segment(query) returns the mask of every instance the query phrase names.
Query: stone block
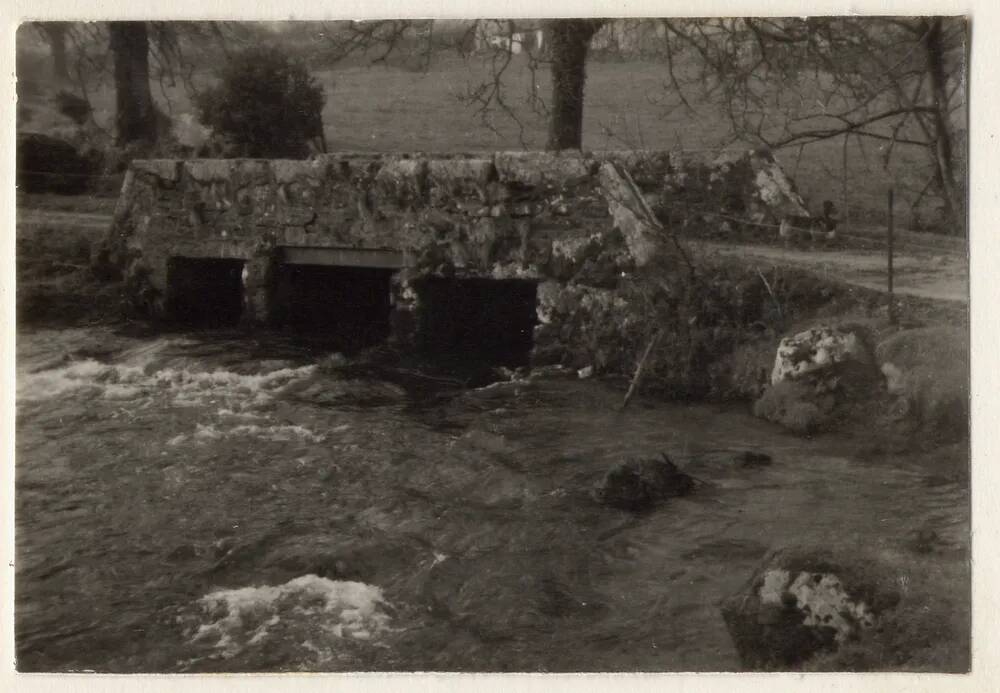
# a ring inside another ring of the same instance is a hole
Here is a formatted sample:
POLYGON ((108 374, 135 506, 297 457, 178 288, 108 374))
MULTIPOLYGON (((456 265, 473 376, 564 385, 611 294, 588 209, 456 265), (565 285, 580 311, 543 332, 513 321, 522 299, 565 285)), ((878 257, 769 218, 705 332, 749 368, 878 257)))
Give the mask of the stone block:
POLYGON ((136 172, 142 174, 148 174, 161 181, 173 184, 177 182, 180 176, 180 162, 176 160, 157 159, 155 160, 137 160, 133 162, 132 169, 136 172))
POLYGON ((182 169, 184 174, 197 183, 207 184, 218 181, 227 181, 231 179, 236 160, 218 159, 202 159, 182 162, 182 169))
POLYGON ((496 154, 495 162, 499 181, 503 183, 515 182, 523 185, 561 187, 577 183, 592 176, 595 168, 595 161, 579 152, 558 153, 548 152, 520 152, 500 152, 496 154))

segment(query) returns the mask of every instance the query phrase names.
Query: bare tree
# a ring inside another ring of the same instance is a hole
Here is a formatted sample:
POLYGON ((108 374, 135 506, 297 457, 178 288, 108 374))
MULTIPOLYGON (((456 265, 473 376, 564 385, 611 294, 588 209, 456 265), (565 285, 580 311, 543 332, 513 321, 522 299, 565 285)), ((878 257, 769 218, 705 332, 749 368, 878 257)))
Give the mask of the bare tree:
POLYGON ((116 95, 116 143, 122 145, 142 141, 152 143, 157 140, 157 116, 150 89, 149 68, 149 42, 146 24, 142 22, 109 22, 110 46, 114 61, 114 79, 116 95))
POLYGON ((35 22, 31 24, 49 45, 52 58, 53 77, 58 81, 65 82, 70 79, 67 58, 67 39, 71 24, 67 22, 35 22))
POLYGON ((140 141, 153 142, 157 141, 157 108, 152 96, 152 88, 157 85, 168 110, 171 106, 167 89, 180 82, 190 94, 196 92, 193 76, 197 64, 209 63, 219 55, 227 55, 229 45, 251 45, 252 30, 237 22, 186 22, 151 21, 94 23, 78 22, 41 22, 33 25, 51 45, 56 70, 65 69, 66 77, 86 100, 90 100, 91 89, 109 79, 116 93, 115 140, 119 145, 140 141), (203 55, 190 55, 192 50, 203 55))
POLYGON ((926 187, 935 189, 956 232, 964 231, 964 169, 956 154, 957 133, 953 125, 965 111, 964 80, 967 26, 963 18, 825 17, 818 18, 698 19, 661 20, 667 28, 667 61, 666 100, 671 107, 690 109, 696 97, 721 105, 735 137, 753 140, 773 148, 794 147, 848 135, 882 142, 883 166, 887 168, 897 146, 918 147, 925 152, 933 174, 926 187))
POLYGON ((556 19, 547 22, 551 55, 552 95, 552 107, 549 121, 548 150, 579 149, 582 145, 584 94, 587 56, 592 38, 605 21, 600 19, 556 19))
POLYGON ((434 22, 421 20, 391 20, 327 24, 326 34, 332 49, 330 56, 336 60, 359 54, 367 55, 373 64, 386 62, 394 54, 404 53, 419 57, 425 67, 429 65, 434 51, 454 50, 468 56, 478 39, 488 37, 484 47, 489 75, 483 82, 470 87, 462 97, 487 124, 492 113, 498 111, 515 121, 523 132, 524 128, 510 100, 503 80, 519 55, 532 75, 531 85, 535 84, 534 74, 543 65, 548 65, 552 78, 552 91, 548 105, 532 89, 525 97, 534 110, 545 115, 549 122, 547 148, 554 150, 581 148, 582 140, 586 63, 592 38, 606 21, 602 19, 556 19, 530 23, 499 19, 481 19, 466 23, 460 30, 447 34, 436 32, 434 22), (532 32, 545 32, 544 48, 527 40, 526 35, 532 32))

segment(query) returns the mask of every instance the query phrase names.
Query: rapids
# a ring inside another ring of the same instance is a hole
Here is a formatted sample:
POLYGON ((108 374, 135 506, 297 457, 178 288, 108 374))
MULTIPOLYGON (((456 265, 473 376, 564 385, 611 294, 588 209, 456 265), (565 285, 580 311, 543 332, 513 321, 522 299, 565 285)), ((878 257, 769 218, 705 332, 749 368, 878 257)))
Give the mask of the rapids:
POLYGON ((292 343, 218 332, 132 337, 102 328, 22 331, 18 334, 16 474, 16 632, 19 669, 143 672, 330 670, 617 671, 733 670, 740 666, 718 610, 718 601, 738 588, 770 546, 792 542, 873 548, 949 604, 957 622, 968 621, 968 480, 933 455, 864 455, 858 441, 832 436, 801 440, 749 416, 744 405, 720 407, 639 400, 621 413, 621 390, 605 382, 564 378, 517 380, 477 389, 402 368, 378 371, 292 343), (702 482, 696 493, 637 516, 599 506, 589 495, 594 482, 621 456, 661 451, 702 482), (760 469, 741 468, 732 458, 745 450, 768 452, 775 463, 760 469), (937 537, 933 550, 912 550, 914 531, 937 537))

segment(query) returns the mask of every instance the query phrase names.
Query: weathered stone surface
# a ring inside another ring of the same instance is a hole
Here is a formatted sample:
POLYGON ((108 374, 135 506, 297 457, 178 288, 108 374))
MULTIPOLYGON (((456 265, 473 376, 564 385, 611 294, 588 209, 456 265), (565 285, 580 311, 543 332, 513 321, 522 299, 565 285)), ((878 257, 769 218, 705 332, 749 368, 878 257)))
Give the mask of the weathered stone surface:
POLYGON ((757 151, 749 154, 750 164, 755 174, 754 181, 758 198, 770 212, 773 218, 788 215, 809 215, 808 211, 792 182, 769 153, 757 151))
POLYGON ((637 512, 648 509, 657 503, 671 497, 687 495, 693 488, 694 483, 691 477, 678 470, 677 466, 664 454, 661 458, 652 458, 648 459, 630 458, 612 467, 605 475, 594 491, 594 496, 600 503, 621 509, 637 512))
POLYGON ((659 192, 663 185, 665 171, 670 170, 671 152, 659 150, 616 150, 595 153, 595 159, 601 163, 612 162, 628 170, 636 185, 644 192, 654 191, 659 192))
POLYGON ((719 154, 708 153, 670 152, 667 163, 662 169, 662 185, 657 189, 644 184, 643 193, 659 194, 659 203, 650 205, 665 222, 682 223, 689 231, 725 238, 749 229, 775 236, 782 219, 790 215, 809 215, 794 185, 769 152, 756 150, 730 150, 719 154))
POLYGON ((422 205, 425 201, 427 180, 427 161, 422 158, 412 158, 392 157, 385 160, 375 177, 376 189, 383 200, 402 207, 422 205))
POLYGON ((771 377, 772 385, 787 380, 796 380, 815 372, 824 370, 848 361, 871 363, 871 355, 857 332, 825 326, 819 326, 782 339, 777 351, 771 377))
POLYGON ((492 158, 456 158, 454 159, 430 159, 427 163, 427 179, 431 204, 446 205, 452 203, 468 214, 482 216, 481 211, 488 200, 487 185, 497 176, 492 158))
POLYGON ((802 547, 787 547, 770 552, 739 591, 724 601, 720 609, 743 665, 747 668, 769 670, 795 668, 819 653, 834 651, 844 643, 854 640, 877 625, 882 616, 898 604, 900 598, 892 573, 870 557, 802 547))
POLYGON ((156 160, 137 160, 132 168, 137 172, 151 175, 163 182, 174 183, 178 181, 180 174, 180 162, 173 160, 158 159, 156 160))
POLYGON ((553 187, 576 183, 591 176, 593 165, 591 160, 577 152, 559 153, 522 151, 497 152, 495 159, 495 164, 500 182, 506 183, 515 182, 525 185, 534 186, 552 185, 553 187))
POLYGON ((638 192, 626 177, 625 173, 612 162, 605 162, 600 169, 600 180, 615 226, 623 235, 637 266, 648 265, 664 247, 665 235, 662 230, 653 225, 654 220, 647 210, 638 192))
POLYGON ((305 178, 318 184, 327 177, 330 166, 326 160, 317 159, 308 161, 294 160, 274 160, 269 163, 276 183, 281 184, 290 184, 305 178))
POLYGON ((831 422, 837 403, 835 396, 821 387, 817 388, 815 384, 802 381, 783 381, 766 389, 759 399, 754 403, 753 411, 755 415, 778 424, 796 433, 806 435, 822 430, 831 422))
MULTIPOLYGON (((183 162, 182 166, 185 174, 197 183, 210 183, 216 181, 229 181, 238 160, 225 160, 203 159, 183 162)), ((135 161, 132 166, 135 168, 135 161)))
POLYGON ((867 398, 882 384, 863 328, 819 326, 780 340, 771 376, 771 384, 754 404, 755 415, 780 424, 797 433, 808 434, 825 428, 852 402, 867 398))
POLYGON ((552 241, 548 268, 550 275, 561 281, 568 281, 576 274, 590 255, 599 251, 598 244, 600 240, 599 234, 591 236, 579 236, 568 238, 558 238, 552 241))
POLYGON ((894 335, 877 345, 875 353, 889 393, 897 398, 907 418, 928 433, 962 437, 968 425, 969 405, 969 350, 968 333, 959 329, 946 327, 905 330, 894 335))
MULTIPOLYGON (((224 257, 252 262, 244 303, 250 321, 266 319, 268 308, 267 266, 281 256, 283 247, 342 248, 398 251, 407 259, 399 287, 426 275, 536 280, 550 288, 539 288, 534 359, 580 368, 592 365, 597 373, 625 366, 633 345, 621 348, 635 322, 624 287, 631 272, 656 256, 668 236, 647 205, 667 193, 667 174, 681 164, 667 152, 622 152, 596 156, 573 152, 504 152, 494 155, 390 155, 331 153, 307 161, 213 160, 134 162, 126 177, 114 223, 99 263, 129 274, 131 267, 142 267, 143 276, 130 284, 157 295, 165 295, 169 257, 224 257), (635 186, 628 184, 615 166, 634 172, 635 186)), ((394 295, 392 329, 412 329, 414 301, 394 295)), ((748 190, 754 183, 747 177, 740 190, 748 190)), ((157 310, 158 303, 141 300, 157 310)))
MULTIPOLYGON (((763 150, 737 151, 724 152, 710 163, 709 187, 729 198, 740 197, 744 198, 742 206, 760 221, 776 221, 787 215, 809 215, 794 185, 770 153, 763 150)), ((731 205, 734 201, 730 199, 726 201, 731 205)))

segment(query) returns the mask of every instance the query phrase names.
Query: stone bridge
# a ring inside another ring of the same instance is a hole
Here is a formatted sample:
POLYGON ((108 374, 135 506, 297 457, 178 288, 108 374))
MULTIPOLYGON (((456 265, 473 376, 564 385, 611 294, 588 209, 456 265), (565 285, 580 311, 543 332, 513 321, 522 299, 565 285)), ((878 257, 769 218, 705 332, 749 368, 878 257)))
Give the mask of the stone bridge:
POLYGON ((311 160, 135 160, 127 174, 105 254, 123 272, 133 303, 153 316, 211 325, 238 323, 299 329, 324 327, 350 337, 360 347, 386 340, 431 349, 488 351, 511 363, 564 361, 566 346, 580 338, 581 325, 623 308, 620 287, 637 270, 657 257, 678 252, 668 232, 677 219, 668 211, 692 203, 769 222, 786 213, 806 213, 795 190, 769 154, 748 151, 696 159, 669 152, 629 151, 600 153, 501 152, 481 155, 401 155, 327 154, 311 160))

